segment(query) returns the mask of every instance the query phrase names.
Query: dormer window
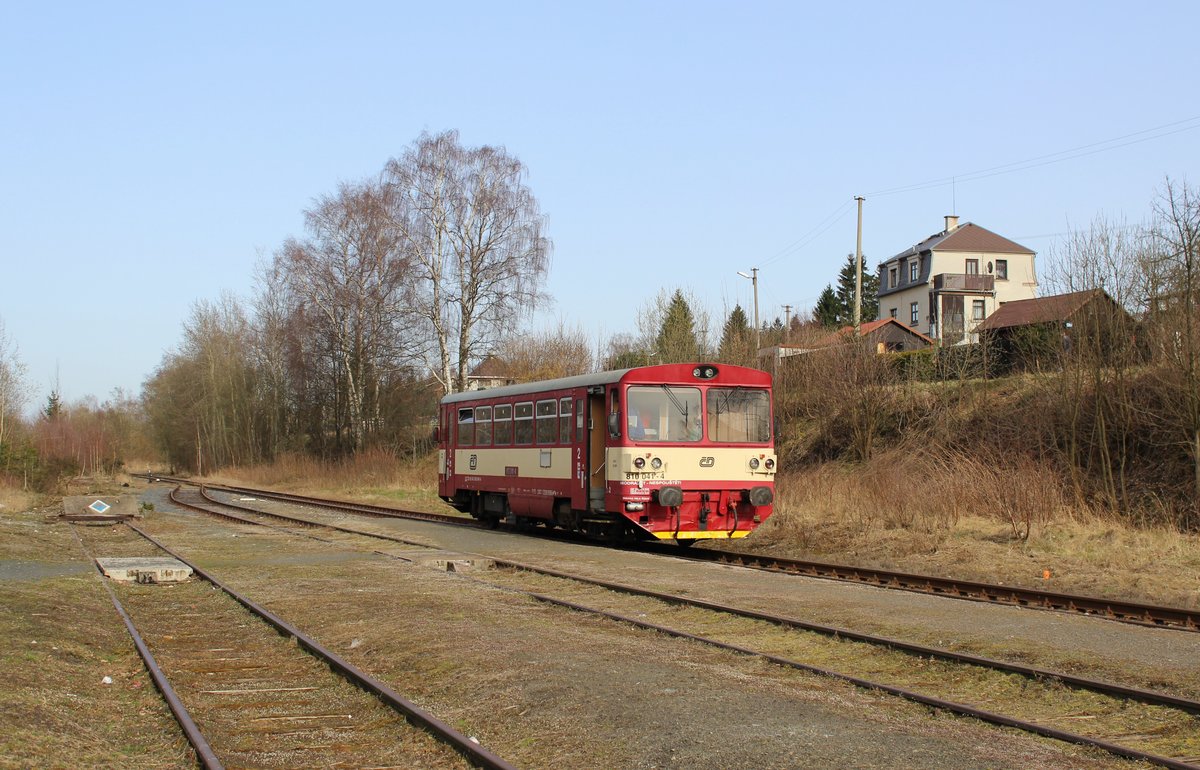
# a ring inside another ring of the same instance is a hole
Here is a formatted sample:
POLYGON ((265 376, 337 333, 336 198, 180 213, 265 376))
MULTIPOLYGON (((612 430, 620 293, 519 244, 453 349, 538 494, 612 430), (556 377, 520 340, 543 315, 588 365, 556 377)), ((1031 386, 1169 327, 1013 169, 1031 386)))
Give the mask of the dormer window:
POLYGON ((917 282, 919 275, 919 263, 916 259, 909 263, 909 281, 913 283, 917 282))
POLYGON ((891 267, 888 272, 889 288, 893 288, 897 286, 898 271, 896 267, 891 267))

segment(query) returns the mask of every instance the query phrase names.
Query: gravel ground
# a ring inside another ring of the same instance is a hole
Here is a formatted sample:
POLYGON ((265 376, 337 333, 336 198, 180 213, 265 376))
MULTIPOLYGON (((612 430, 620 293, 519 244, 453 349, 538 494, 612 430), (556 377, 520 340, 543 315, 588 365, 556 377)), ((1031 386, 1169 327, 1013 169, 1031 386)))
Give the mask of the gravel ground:
POLYGON ((1072 614, 993 605, 812 578, 776 575, 737 567, 685 561, 594 546, 566 544, 502 532, 444 528, 418 522, 387 521, 374 524, 384 531, 414 535, 451 550, 481 553, 663 591, 726 602, 819 623, 1044 666, 1200 698, 1200 633, 1143 627, 1072 614))
MULTIPOLYGON (((269 597, 268 604, 446 719, 523 767, 651 768, 805 767, 926 768, 1131 767, 1112 757, 936 713, 902 701, 698 645, 545 606, 448 574, 381 558, 349 557, 328 545, 295 541, 256 529, 238 534, 204 516, 163 514, 150 517, 147 527, 252 593, 269 597)), ((368 524, 451 550, 495 555, 701 597, 731 601, 817 621, 992 653, 1005 649, 1048 665, 1056 659, 1113 671, 1155 670, 1163 662, 1154 656, 1170 652, 1165 679, 1180 691, 1195 686, 1197 650, 1193 635, 1136 628, 1049 613, 1010 609, 584 546, 564 545, 506 533, 453 529, 419 522, 372 522, 368 524)), ((161 486, 146 493, 159 511, 171 510, 161 486)))

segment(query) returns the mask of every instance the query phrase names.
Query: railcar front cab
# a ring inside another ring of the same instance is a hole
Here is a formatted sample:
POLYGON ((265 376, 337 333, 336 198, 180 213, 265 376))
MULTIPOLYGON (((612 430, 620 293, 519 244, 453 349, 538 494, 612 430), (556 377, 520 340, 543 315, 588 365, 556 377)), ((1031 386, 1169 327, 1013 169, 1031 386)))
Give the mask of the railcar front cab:
POLYGON ((670 383, 623 380, 608 388, 606 510, 620 514, 644 533, 659 539, 674 539, 682 545, 690 545, 699 539, 744 537, 772 513, 777 460, 773 448, 770 379, 766 373, 729 366, 732 376, 722 377, 720 365, 702 364, 690 368, 691 377, 672 378, 670 383))

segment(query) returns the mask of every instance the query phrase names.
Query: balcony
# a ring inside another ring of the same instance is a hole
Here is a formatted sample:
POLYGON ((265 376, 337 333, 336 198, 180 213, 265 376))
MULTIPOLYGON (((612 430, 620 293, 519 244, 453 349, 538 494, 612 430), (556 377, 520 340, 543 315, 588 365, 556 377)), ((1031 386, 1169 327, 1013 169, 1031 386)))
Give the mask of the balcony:
POLYGON ((994 276, 977 274, 956 274, 945 273, 934 276, 934 292, 993 293, 994 289, 994 276))

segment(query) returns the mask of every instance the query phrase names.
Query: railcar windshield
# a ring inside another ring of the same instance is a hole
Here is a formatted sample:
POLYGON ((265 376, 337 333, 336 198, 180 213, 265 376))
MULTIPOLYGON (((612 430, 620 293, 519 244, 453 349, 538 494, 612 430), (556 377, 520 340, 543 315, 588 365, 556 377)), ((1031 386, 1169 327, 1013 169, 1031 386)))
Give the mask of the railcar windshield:
POLYGON ((650 386, 631 386, 628 391, 627 434, 631 440, 649 442, 694 442, 702 439, 702 422, 701 394, 699 388, 654 385, 650 386))
POLYGON ((729 443, 764 443, 771 441, 770 398, 766 390, 745 388, 714 388, 707 391, 707 422, 709 439, 714 442, 729 443))

